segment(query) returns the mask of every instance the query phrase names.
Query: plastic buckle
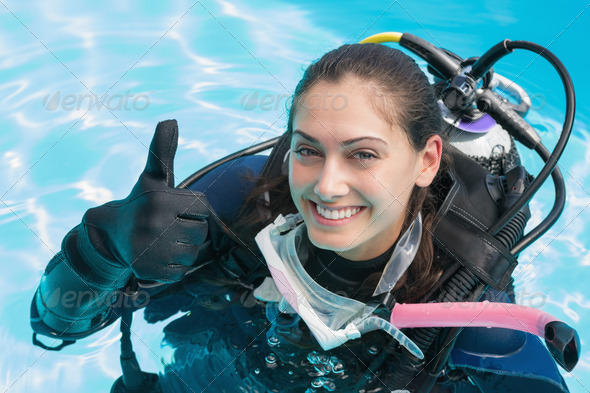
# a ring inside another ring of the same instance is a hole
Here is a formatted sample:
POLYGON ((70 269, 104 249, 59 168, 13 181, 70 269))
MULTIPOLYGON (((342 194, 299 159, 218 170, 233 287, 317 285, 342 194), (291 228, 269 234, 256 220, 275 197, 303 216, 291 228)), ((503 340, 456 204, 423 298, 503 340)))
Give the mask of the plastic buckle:
POLYGON ((33 333, 33 337, 32 338, 33 344, 44 349, 48 351, 59 351, 65 347, 73 344, 77 341, 73 340, 61 340, 62 342, 60 345, 56 346, 49 346, 43 343, 38 339, 37 338, 37 333, 33 333))

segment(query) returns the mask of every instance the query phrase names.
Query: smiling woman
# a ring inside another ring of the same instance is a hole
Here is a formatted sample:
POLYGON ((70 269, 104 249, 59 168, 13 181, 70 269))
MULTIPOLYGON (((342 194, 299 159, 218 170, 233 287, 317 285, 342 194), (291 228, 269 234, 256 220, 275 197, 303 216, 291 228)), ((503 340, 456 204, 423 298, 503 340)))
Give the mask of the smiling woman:
MULTIPOLYGON (((268 157, 244 156, 213 170, 186 188, 174 188, 173 162, 179 140, 176 121, 159 122, 149 150, 147 164, 128 197, 88 210, 80 223, 65 236, 61 251, 50 261, 31 305, 31 321, 35 332, 57 338, 79 339, 101 330, 122 316, 122 363, 124 374, 112 392, 240 391, 289 392, 323 388, 345 392, 403 390, 485 392, 503 391, 516 386, 523 391, 563 392, 568 391, 549 352, 531 334, 494 329, 414 330, 404 334, 387 320, 396 301, 418 303, 483 299, 506 302, 505 290, 513 268, 509 246, 486 234, 484 228, 504 211, 490 195, 504 192, 503 182, 483 181, 489 173, 472 159, 442 143, 443 124, 435 90, 412 58, 381 43, 342 45, 309 66, 295 91, 286 132, 268 157), (130 313, 142 307, 149 322, 159 321, 179 311, 191 311, 165 327, 165 340, 175 348, 174 359, 159 378, 138 372, 130 345, 130 313), (450 225, 449 209, 469 218, 446 232, 476 232, 434 243, 435 225, 450 225), (75 306, 55 299, 61 293, 81 293, 89 290, 101 294, 75 306), (464 247, 469 240, 469 247, 482 254, 466 262, 449 250, 464 247), (136 297, 140 292, 148 302, 121 302, 121 297, 136 297), (341 97, 346 105, 338 106, 322 97, 341 97), (478 209, 463 200, 476 197, 478 209)), ((571 337, 566 348, 555 346, 569 368, 577 362, 578 341, 571 337)), ((567 326, 552 335, 550 339, 572 331, 567 326)))
POLYGON ((438 172, 441 161, 446 162, 448 158, 442 149, 442 119, 430 83, 412 59, 402 53, 380 45, 346 45, 327 54, 309 67, 296 88, 287 133, 292 133, 289 167, 289 188, 292 200, 305 221, 311 242, 319 248, 331 250, 348 259, 357 261, 375 258, 391 250, 402 230, 406 230, 421 210, 425 227, 416 259, 412 264, 413 282, 417 282, 409 292, 415 294, 408 299, 416 299, 425 293, 438 277, 440 271, 432 267, 433 253, 430 227, 435 213, 428 187, 438 172), (320 97, 339 97, 345 97, 346 106, 316 105, 320 97))
POLYGON ((404 131, 398 127, 388 124, 374 109, 369 96, 375 87, 363 89, 363 83, 350 77, 344 80, 330 83, 318 82, 310 89, 309 94, 324 90, 328 94, 341 94, 349 97, 348 104, 344 109, 336 111, 332 109, 307 110, 308 100, 306 96, 300 98, 293 119, 293 134, 289 173, 291 195, 296 206, 306 222, 311 241, 318 247, 334 250, 350 260, 363 260, 373 258, 385 252, 395 243, 407 215, 407 206, 415 185, 426 188, 431 182, 438 169, 442 150, 441 136, 432 136, 421 151, 415 152, 404 131), (356 214, 347 214, 347 210, 356 214))

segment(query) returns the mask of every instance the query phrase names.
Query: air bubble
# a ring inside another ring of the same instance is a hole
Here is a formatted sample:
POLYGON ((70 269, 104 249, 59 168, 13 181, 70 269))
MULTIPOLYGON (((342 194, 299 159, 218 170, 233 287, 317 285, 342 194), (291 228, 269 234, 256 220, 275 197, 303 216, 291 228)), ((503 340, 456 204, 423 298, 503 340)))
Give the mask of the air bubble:
POLYGON ((323 386, 324 384, 324 379, 322 378, 317 378, 311 382, 311 386, 314 388, 319 388, 323 386))
POLYGON ((323 386, 324 389, 331 392, 336 390, 336 385, 333 381, 329 381, 329 380, 325 382, 323 386))
POLYGON ((333 369, 332 372, 336 374, 339 374, 344 372, 345 370, 344 364, 341 362, 339 361, 333 365, 333 369))
POLYGON ((266 363, 271 364, 277 363, 276 362, 277 359, 275 354, 273 353, 269 353, 265 358, 266 363))
POLYGON ((378 347, 373 345, 374 346, 369 347, 368 349, 368 353, 372 355, 374 355, 378 353, 379 352, 379 348, 378 347))

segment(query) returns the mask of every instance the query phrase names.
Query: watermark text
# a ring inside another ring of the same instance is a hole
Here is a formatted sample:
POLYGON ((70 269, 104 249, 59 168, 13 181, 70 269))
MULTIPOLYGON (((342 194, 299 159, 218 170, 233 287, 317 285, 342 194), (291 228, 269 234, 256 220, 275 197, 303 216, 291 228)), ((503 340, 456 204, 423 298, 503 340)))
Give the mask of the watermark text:
POLYGON ((79 111, 84 110, 88 111, 93 110, 99 111, 103 110, 112 111, 144 111, 150 104, 150 99, 148 94, 144 93, 134 94, 128 90, 124 93, 110 94, 106 94, 100 97, 90 93, 70 94, 63 94, 59 90, 51 94, 47 94, 43 99, 43 106, 46 110, 53 111, 59 109, 66 111, 79 111))

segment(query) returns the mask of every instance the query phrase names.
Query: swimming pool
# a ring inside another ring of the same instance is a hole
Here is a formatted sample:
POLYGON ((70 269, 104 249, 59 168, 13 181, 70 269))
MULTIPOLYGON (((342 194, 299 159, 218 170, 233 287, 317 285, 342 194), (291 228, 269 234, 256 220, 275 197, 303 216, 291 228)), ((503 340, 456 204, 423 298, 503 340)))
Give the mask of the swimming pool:
MULTIPOLYGON (((148 7, 141 1, 89 3, 57 1, 2 1, 0 33, 0 115, 4 123, 0 136, 2 175, 0 182, 0 253, 4 274, 0 275, 0 392, 105 392, 120 374, 117 325, 58 353, 46 352, 30 344, 29 303, 46 263, 58 249, 65 233, 79 222, 85 209, 126 195, 145 164, 146 150, 157 121, 173 117, 179 121, 181 141, 175 164, 178 181, 200 167, 242 147, 281 134, 286 121, 285 104, 306 65, 329 49, 383 31, 410 32, 465 56, 476 56, 504 38, 530 40, 550 47, 568 67, 576 86, 578 109, 573 135, 560 165, 568 186, 568 202, 561 218, 549 232, 521 256, 517 279, 518 301, 551 312, 579 330, 584 353, 574 373, 563 373, 572 392, 590 392, 590 355, 584 350, 590 336, 590 295, 586 292, 590 255, 589 223, 590 183, 589 84, 585 78, 589 52, 581 50, 590 22, 587 1, 551 2, 527 1, 443 2, 429 1, 337 2, 277 2, 262 6, 253 1, 183 1, 155 3, 148 7), (101 97, 99 105, 89 110, 94 100, 90 92, 101 97)), ((529 116, 549 145, 558 137, 553 131, 563 120, 563 94, 556 76, 536 56, 520 54, 508 57, 496 67, 506 76, 514 78, 534 96, 534 109, 529 116)), ((162 368, 160 359, 169 356, 160 345, 163 323, 150 326, 137 317, 133 326, 135 349, 145 370, 154 372, 162 368)), ((552 202, 552 189, 547 186, 533 202, 533 224, 552 202)), ((522 158, 533 173, 539 166, 538 161, 525 151, 522 158)))

